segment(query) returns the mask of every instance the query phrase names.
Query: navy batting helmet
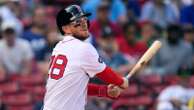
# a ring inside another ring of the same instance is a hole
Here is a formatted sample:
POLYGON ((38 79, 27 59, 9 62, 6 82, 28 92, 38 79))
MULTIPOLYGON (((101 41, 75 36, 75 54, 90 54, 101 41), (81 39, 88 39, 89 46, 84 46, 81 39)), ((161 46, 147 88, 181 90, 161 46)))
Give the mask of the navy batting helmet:
POLYGON ((62 26, 66 25, 76 20, 77 19, 81 18, 82 17, 87 17, 91 15, 91 13, 86 13, 79 7, 81 6, 75 5, 71 5, 59 11, 56 18, 56 22, 59 30, 60 30, 61 34, 65 35, 63 34, 65 34, 62 29, 62 26))

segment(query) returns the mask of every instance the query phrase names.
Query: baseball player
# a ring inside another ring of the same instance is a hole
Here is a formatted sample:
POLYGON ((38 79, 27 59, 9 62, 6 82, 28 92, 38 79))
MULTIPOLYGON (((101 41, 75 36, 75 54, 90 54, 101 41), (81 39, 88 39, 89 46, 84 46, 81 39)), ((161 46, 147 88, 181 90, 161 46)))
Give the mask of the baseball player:
POLYGON ((80 7, 76 5, 71 5, 59 11, 56 18, 57 26, 61 33, 65 38, 57 44, 52 53, 51 61, 50 66, 49 73, 49 77, 47 81, 45 98, 44 99, 44 103, 43 110, 84 110, 86 103, 87 94, 88 95, 103 97, 115 98, 118 97, 121 91, 122 90, 128 87, 128 80, 120 76, 107 66, 105 64, 100 58, 95 48, 88 42, 83 42, 89 37, 88 27, 89 25, 87 17, 91 15, 90 13, 84 13, 80 7), (95 76, 103 81, 108 84, 106 85, 88 84, 90 78, 94 77, 95 76))

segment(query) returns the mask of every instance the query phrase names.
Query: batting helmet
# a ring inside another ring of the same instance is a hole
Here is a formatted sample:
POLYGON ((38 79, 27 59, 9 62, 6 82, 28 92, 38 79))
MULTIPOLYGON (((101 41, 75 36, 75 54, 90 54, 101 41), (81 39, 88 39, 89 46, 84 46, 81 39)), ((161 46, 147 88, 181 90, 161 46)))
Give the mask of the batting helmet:
POLYGON ((91 13, 86 13, 79 7, 81 6, 75 5, 71 5, 69 6, 65 8, 64 8, 58 12, 56 19, 56 21, 58 28, 63 35, 65 34, 62 29, 62 26, 66 25, 74 21, 79 18, 83 17, 87 17, 91 15, 91 13))

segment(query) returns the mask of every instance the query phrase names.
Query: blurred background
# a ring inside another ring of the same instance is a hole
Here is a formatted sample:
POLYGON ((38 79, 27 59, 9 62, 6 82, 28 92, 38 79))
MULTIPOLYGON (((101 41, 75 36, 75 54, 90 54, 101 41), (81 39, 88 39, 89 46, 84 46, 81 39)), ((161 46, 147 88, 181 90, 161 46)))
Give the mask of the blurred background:
MULTIPOLYGON (((44 95, 50 56, 53 48, 58 41, 63 39, 56 27, 55 18, 57 12, 63 7, 72 4, 78 4, 87 12, 91 12, 90 23, 90 29, 91 35, 87 42, 91 42, 96 48, 106 64, 110 66, 121 75, 125 76, 131 69, 140 57, 156 39, 162 42, 163 46, 157 54, 149 63, 146 67, 130 80, 129 88, 122 93, 120 98, 116 100, 105 99, 103 98, 88 97, 88 103, 85 110, 194 110, 194 0, 0 0, 0 87, 0 110, 40 110, 43 102, 44 95)), ((89 82, 104 84, 99 79, 94 78, 89 82)))

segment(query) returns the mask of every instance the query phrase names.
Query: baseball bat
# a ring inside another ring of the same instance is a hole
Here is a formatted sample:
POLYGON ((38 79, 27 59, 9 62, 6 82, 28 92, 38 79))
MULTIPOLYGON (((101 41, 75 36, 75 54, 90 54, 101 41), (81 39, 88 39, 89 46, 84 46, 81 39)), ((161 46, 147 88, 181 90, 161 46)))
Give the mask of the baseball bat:
POLYGON ((146 65, 151 58, 155 55, 160 48, 161 48, 162 44, 160 41, 157 40, 155 41, 154 42, 151 46, 143 55, 139 60, 128 74, 128 75, 125 77, 129 79, 132 75, 133 75, 139 70, 146 65))

